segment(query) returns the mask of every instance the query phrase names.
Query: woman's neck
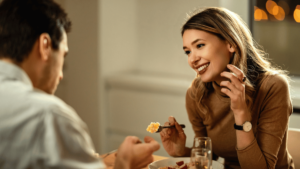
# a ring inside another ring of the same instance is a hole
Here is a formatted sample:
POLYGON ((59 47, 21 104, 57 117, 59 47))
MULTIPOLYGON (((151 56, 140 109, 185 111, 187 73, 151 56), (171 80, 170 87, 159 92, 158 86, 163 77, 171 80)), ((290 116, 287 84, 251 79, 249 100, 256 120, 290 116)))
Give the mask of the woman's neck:
POLYGON ((223 81, 230 81, 230 80, 224 77, 220 77, 214 81, 215 84, 219 86, 222 86, 219 84, 223 81))
POLYGON ((212 82, 219 87, 221 86, 215 81, 212 82))

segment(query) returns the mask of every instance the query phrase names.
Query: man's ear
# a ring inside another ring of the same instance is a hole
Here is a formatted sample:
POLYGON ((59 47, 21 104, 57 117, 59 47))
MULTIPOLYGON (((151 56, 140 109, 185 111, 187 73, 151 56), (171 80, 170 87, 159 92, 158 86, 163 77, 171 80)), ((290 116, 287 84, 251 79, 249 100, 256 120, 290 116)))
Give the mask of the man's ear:
POLYGON ((48 60, 52 49, 51 43, 51 39, 48 33, 42 33, 39 37, 39 50, 41 59, 45 61, 48 60))

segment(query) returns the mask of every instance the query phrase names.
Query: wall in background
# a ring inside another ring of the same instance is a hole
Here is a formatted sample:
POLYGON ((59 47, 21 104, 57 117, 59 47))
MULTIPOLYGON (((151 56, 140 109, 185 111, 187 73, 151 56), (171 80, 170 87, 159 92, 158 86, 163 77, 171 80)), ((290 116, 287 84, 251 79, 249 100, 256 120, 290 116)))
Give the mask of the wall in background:
POLYGON ((84 1, 78 0, 56 0, 66 11, 72 22, 72 29, 68 36, 69 53, 66 59, 64 74, 64 78, 59 86, 56 94, 74 108, 79 115, 88 125, 92 139, 95 144, 96 150, 100 150, 101 138, 100 125, 99 121, 100 117, 100 95, 99 93, 101 84, 98 83, 101 75, 100 66, 100 60, 101 58, 99 52, 100 43, 99 38, 99 26, 100 22, 99 11, 99 1, 95 0, 84 1))

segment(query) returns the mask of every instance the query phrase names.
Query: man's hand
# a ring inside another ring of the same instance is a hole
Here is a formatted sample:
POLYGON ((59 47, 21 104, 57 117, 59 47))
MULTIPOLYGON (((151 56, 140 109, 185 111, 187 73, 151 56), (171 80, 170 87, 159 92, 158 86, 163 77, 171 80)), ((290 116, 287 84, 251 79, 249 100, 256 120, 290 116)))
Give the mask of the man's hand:
POLYGON ((152 156, 153 152, 157 151, 160 147, 159 143, 152 138, 148 136, 147 135, 144 139, 145 143, 142 143, 137 137, 133 136, 129 136, 125 138, 125 139, 118 149, 117 156, 114 169, 139 169, 145 167, 154 160, 152 156))

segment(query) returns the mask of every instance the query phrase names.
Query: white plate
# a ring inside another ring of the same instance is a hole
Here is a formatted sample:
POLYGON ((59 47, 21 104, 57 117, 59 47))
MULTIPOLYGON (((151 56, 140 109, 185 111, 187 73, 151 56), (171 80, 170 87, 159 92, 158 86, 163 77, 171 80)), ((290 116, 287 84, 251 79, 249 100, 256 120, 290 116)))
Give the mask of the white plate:
MULTIPOLYGON (((184 163, 188 163, 190 162, 190 158, 188 157, 184 157, 180 158, 173 158, 165 159, 157 161, 154 162, 149 165, 149 169, 158 169, 159 167, 163 167, 171 165, 176 165, 176 162, 180 161, 184 161, 184 163)), ((224 169, 224 166, 220 163, 216 161, 213 161, 212 165, 213 169, 224 169)))

